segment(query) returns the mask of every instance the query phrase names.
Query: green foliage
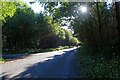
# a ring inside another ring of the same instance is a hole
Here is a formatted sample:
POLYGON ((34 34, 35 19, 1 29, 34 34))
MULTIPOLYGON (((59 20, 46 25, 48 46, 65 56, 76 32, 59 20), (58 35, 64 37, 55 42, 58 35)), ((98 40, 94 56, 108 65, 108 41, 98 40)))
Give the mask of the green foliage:
POLYGON ((120 63, 120 58, 117 56, 112 57, 110 60, 106 60, 106 58, 105 58, 101 55, 92 56, 92 54, 91 56, 92 52, 86 48, 81 47, 78 52, 77 57, 77 61, 80 67, 79 66, 80 73, 80 77, 83 78, 87 78, 91 79, 96 78, 118 78, 116 79, 120 78, 120 74, 119 70, 120 68, 119 61, 120 63))
MULTIPOLYGON (((60 46, 57 48, 50 48, 44 49, 34 48, 20 49, 3 49, 2 51, 3 53, 16 54, 20 53, 21 54, 30 54, 37 53, 46 52, 57 51, 61 50, 75 47, 76 46, 60 46)), ((1 60, 5 61, 4 60, 4 59, 1 58, 1 60)))
MULTIPOLYGON (((93 54, 96 55, 102 54, 103 55, 107 57, 110 56, 112 57, 114 52, 116 54, 114 55, 119 55, 118 49, 119 50, 118 46, 119 42, 118 37, 119 39, 118 30, 114 27, 116 27, 115 19, 113 10, 112 6, 109 10, 107 7, 109 7, 105 4, 107 3, 88 3, 89 10, 84 14, 83 14, 79 12, 79 13, 78 15, 76 11, 73 15, 72 13, 73 17, 76 12, 77 16, 76 14, 74 21, 72 22, 72 26, 73 26, 75 34, 84 45, 82 45, 88 48, 92 51, 94 51, 93 54)), ((79 7, 79 6, 75 4, 73 7, 75 6, 75 5, 79 7)), ((81 3, 81 5, 83 4, 84 6, 84 3, 81 3)))
MULTIPOLYGON (((45 49, 45 50, 49 48, 58 48, 57 50, 59 50, 59 46, 73 46, 77 45, 78 41, 77 38, 73 37, 73 34, 70 32, 61 28, 60 27, 60 23, 54 20, 53 16, 48 16, 41 14, 43 13, 37 14, 35 14, 31 8, 30 8, 25 4, 21 4, 17 3, 16 5, 17 7, 16 11, 13 17, 8 17, 6 18, 6 22, 3 26, 2 30, 3 34, 2 38, 3 40, 3 53, 7 53, 5 52, 11 53, 15 53, 19 52, 20 53, 29 51, 26 49, 45 49), (6 51, 7 50, 9 51, 6 51)), ((34 52, 34 50, 33 50, 29 52, 34 52)), ((36 50, 35 51, 36 53, 36 50)))
POLYGON ((30 8, 25 7, 23 8, 17 8, 15 15, 11 18, 8 17, 6 20, 6 22, 3 27, 2 30, 3 28, 3 39, 4 43, 3 41, 3 46, 7 48, 16 48, 14 47, 18 48, 22 48, 20 49, 28 47, 31 45, 32 39, 31 39, 33 35, 33 25, 35 24, 34 22, 34 18, 35 14, 33 12, 30 8))
MULTIPOLYGON (((100 54, 101 54, 107 57, 108 56, 113 56, 113 53, 115 53, 115 55, 119 55, 119 36, 119 25, 117 29, 115 28, 117 27, 115 14, 114 13, 114 7, 111 6, 109 10, 108 7, 108 5, 104 2, 95 2, 97 3, 91 2, 86 4, 83 2, 74 3, 74 2, 69 3, 67 2, 60 2, 61 6, 57 8, 56 5, 56 3, 47 3, 49 10, 48 10, 52 16, 53 14, 54 19, 57 21, 61 22, 65 20, 71 22, 71 26, 73 26, 74 32, 74 36, 75 34, 84 45, 85 46, 95 52, 93 53, 97 55, 100 54), (85 13, 80 12, 79 9, 80 6, 83 6, 86 5, 88 9, 89 10, 85 13), (108 50, 109 48, 111 51, 111 52, 108 50), (75 18, 70 18, 73 17, 75 18), (65 18, 67 19, 62 19, 65 18)), ((115 9, 117 10, 118 13, 119 11, 119 9, 115 9)), ((69 40, 69 38, 66 39, 69 40)), ((73 38, 70 39, 73 40, 73 38)))
POLYGON ((74 46, 78 44, 79 42, 77 38, 76 37, 72 37, 71 39, 70 37, 70 41, 71 45, 75 45, 74 46))
POLYGON ((4 58, 0 57, 0 63, 7 61, 4 59, 4 58))
MULTIPOLYGON (((2 7, 0 9, 0 17, 2 18, 0 18, 4 24, 5 21, 5 18, 9 16, 12 17, 16 11, 16 6, 14 2, 4 2, 6 1, 3 2, 2 0, 1 5, 2 7)), ((2 25, 3 25, 3 24, 2 23, 2 25)))

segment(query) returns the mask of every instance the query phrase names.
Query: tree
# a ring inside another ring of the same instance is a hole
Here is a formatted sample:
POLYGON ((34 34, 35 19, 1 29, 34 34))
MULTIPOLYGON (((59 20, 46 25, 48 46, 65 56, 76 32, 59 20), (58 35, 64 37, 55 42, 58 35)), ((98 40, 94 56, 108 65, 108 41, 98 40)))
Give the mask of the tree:
POLYGON ((2 8, 0 8, 0 11, 1 15, 0 13, 1 18, 0 18, 2 21, 2 26, 4 24, 5 20, 5 18, 9 16, 12 17, 16 11, 16 7, 15 2, 4 2, 0 1, 1 3, 2 8))
POLYGON ((35 23, 34 18, 35 14, 34 14, 33 10, 29 8, 26 6, 23 7, 25 8, 17 8, 15 15, 11 18, 8 17, 6 20, 6 22, 3 27, 3 37, 4 35, 3 40, 4 42, 5 40, 4 40, 6 36, 6 41, 7 42, 5 42, 7 47, 22 49, 27 47, 31 47, 31 41, 32 43, 31 39, 33 35, 32 31, 33 32, 34 21, 35 23))
MULTIPOLYGON (((117 25, 118 33, 119 37, 118 35, 119 38, 118 43, 118 49, 120 49, 120 6, 120 2, 115 2, 115 7, 116 15, 117 25)), ((119 51, 119 56, 120 54, 120 50, 119 51)))

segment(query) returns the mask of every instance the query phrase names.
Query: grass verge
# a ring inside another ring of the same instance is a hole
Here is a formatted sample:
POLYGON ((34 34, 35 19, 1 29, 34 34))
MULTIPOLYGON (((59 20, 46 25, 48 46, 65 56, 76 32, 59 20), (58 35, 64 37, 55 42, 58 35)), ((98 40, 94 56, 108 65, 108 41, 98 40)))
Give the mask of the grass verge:
POLYGON ((6 53, 12 54, 16 54, 23 53, 24 55, 24 53, 28 54, 35 53, 46 52, 57 51, 61 50, 75 47, 76 46, 59 46, 58 48, 54 48, 42 49, 27 49, 23 50, 17 49, 12 50, 10 49, 4 49, 2 50, 3 54, 6 53))
POLYGON ((80 78, 90 78, 88 79, 97 78, 114 78, 119 79, 120 77, 120 59, 117 55, 116 58, 114 55, 111 59, 107 60, 100 55, 96 56, 90 55, 91 53, 90 51, 82 47, 78 50, 77 59, 77 61, 79 65, 80 74, 80 78))
POLYGON ((4 63, 6 60, 4 58, 0 57, 0 63, 4 63))

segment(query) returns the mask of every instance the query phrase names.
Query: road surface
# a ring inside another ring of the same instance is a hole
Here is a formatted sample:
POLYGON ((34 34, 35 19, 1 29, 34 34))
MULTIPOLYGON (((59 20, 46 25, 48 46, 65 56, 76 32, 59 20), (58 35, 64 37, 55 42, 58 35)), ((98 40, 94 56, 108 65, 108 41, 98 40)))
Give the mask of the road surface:
POLYGON ((0 64, 0 68, 2 65, 2 73, 0 77, 2 77, 2 79, 11 80, 9 79, 25 78, 78 78, 78 72, 75 59, 76 55, 76 48, 69 48, 71 49, 67 49, 58 51, 50 52, 40 53, 32 54, 24 58, 10 61, 6 62, 2 64, 0 64))

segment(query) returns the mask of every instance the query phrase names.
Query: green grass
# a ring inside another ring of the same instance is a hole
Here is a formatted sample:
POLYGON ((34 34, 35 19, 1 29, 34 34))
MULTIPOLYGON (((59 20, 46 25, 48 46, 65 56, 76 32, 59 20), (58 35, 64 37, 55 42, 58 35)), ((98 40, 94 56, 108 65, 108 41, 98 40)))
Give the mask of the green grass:
POLYGON ((0 57, 0 63, 2 63, 6 61, 4 58, 0 57))
POLYGON ((22 53, 25 54, 25 53, 28 54, 41 52, 45 52, 58 51, 64 49, 66 49, 71 48, 76 46, 59 46, 58 48, 54 48, 42 49, 28 49, 22 50, 18 49, 12 50, 2 50, 3 54, 5 53, 16 54, 22 53))
POLYGON ((95 56, 91 55, 91 52, 90 51, 86 49, 81 47, 79 51, 78 49, 77 60, 77 61, 79 65, 80 75, 81 78, 90 78, 88 79, 97 78, 120 78, 120 59, 117 55, 116 57, 114 56, 110 59, 106 59, 100 55, 95 56))
POLYGON ((44 49, 36 50, 38 49, 32 51, 34 52, 31 53, 35 52, 33 53, 40 52, 46 52, 57 51, 70 48, 75 47, 73 46, 60 46, 57 48, 52 48, 44 49))

